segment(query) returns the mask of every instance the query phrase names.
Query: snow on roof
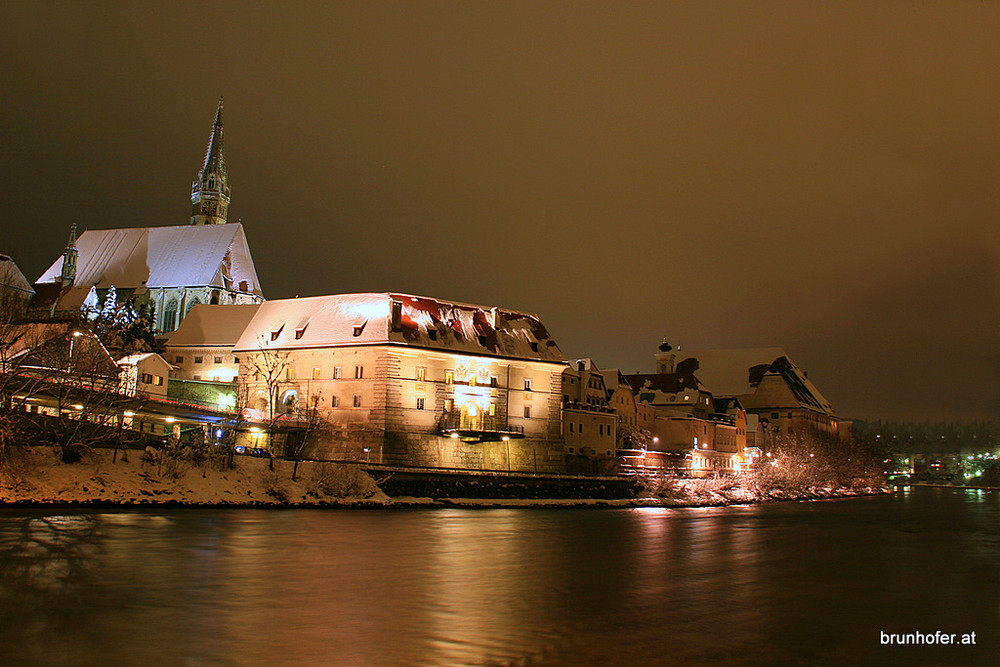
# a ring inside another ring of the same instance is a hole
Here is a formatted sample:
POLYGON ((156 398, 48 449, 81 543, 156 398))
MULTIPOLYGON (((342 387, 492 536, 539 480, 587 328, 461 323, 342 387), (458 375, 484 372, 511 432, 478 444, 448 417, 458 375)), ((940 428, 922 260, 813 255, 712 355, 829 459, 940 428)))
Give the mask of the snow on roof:
POLYGON ((753 393, 765 373, 780 374, 801 403, 833 414, 833 408, 803 372, 788 357, 783 348, 769 348, 756 348, 684 351, 676 353, 677 364, 687 359, 696 359, 699 367, 694 372, 711 392, 723 396, 739 396, 753 393), (753 385, 751 382, 751 369, 755 369, 753 385))
POLYGON ((236 345, 237 350, 254 350, 263 347, 287 349, 385 343, 393 343, 479 355, 521 358, 565 363, 565 358, 536 315, 505 309, 441 301, 430 298, 392 293, 360 293, 266 301, 262 304, 236 345))
POLYGON ((31 295, 34 291, 16 264, 10 256, 4 254, 0 254, 0 289, 6 289, 31 295))
POLYGON ((153 358, 157 359, 165 366, 169 368, 175 368, 160 355, 154 352, 148 352, 144 353, 139 353, 128 355, 117 360, 117 365, 122 366, 129 365, 133 366, 145 360, 153 358))
POLYGON ((191 309, 178 328, 170 337, 166 343, 167 347, 186 347, 197 346, 226 347, 235 345, 256 313, 261 304, 244 304, 220 305, 198 304, 191 309))
POLYGON ((691 396, 690 392, 704 390, 704 385, 692 374, 686 373, 658 374, 640 374, 624 376, 625 381, 630 385, 639 402, 651 403, 657 405, 683 403, 688 399, 683 396, 685 391, 689 392, 687 396, 691 396))
MULTIPOLYGON (((230 258, 232 286, 243 291, 261 294, 258 281, 241 223, 231 223, 223 225, 193 225, 96 230, 85 231, 76 242, 78 251, 77 272, 73 285, 107 287, 173 287, 214 285, 225 287, 219 279, 220 268, 228 254, 230 258), (246 289, 241 288, 240 283, 246 281, 246 289)), ((61 256, 43 274, 36 283, 53 283, 60 276, 63 261, 61 256)))

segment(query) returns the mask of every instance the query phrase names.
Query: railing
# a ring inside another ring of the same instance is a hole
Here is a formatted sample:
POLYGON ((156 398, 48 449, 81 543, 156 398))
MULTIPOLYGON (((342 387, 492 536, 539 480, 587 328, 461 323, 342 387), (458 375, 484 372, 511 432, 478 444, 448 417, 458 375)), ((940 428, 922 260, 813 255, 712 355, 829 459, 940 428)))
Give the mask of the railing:
POLYGON ((443 414, 439 423, 441 432, 445 434, 457 433, 462 434, 496 434, 523 437, 524 430, 522 426, 508 424, 498 416, 482 415, 472 416, 456 412, 443 414))

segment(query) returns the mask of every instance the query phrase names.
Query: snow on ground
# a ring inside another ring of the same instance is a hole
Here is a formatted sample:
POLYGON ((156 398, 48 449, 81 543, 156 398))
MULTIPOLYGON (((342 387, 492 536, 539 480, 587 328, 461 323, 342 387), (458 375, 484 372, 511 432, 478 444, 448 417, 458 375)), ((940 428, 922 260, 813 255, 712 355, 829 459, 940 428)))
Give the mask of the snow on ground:
POLYGON ((814 499, 874 494, 886 491, 880 489, 814 488, 793 493, 777 490, 762 492, 739 487, 732 479, 708 480, 672 480, 635 498, 611 499, 559 499, 423 498, 405 497, 389 498, 378 487, 373 479, 355 464, 300 462, 294 482, 292 478, 293 462, 274 460, 274 470, 270 470, 266 459, 236 456, 234 469, 225 469, 217 463, 144 456, 142 452, 130 451, 127 459, 108 450, 94 450, 77 463, 63 464, 49 447, 18 447, 9 464, 0 468, 0 504, 74 504, 236 506, 273 507, 408 507, 675 507, 716 506, 777 500, 814 499))

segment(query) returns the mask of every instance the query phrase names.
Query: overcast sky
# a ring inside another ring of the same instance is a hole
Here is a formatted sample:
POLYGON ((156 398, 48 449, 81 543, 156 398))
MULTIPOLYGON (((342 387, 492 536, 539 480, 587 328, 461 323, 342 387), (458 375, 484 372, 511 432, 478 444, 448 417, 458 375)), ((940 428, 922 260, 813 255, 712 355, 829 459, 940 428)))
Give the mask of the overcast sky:
POLYGON ((397 291, 537 312, 568 357, 592 356, 600 366, 651 372, 654 348, 665 338, 683 348, 781 346, 845 417, 926 420, 1000 419, 1000 5, 994 1, 908 2, 624 2, 66 3, 8 1, 0 5, 0 155, 3 222, 0 243, 33 282, 61 252, 71 223, 92 228, 186 224, 190 213, 190 188, 204 155, 217 100, 224 94, 226 157, 232 194, 230 221, 242 219, 266 298, 363 291, 397 291))

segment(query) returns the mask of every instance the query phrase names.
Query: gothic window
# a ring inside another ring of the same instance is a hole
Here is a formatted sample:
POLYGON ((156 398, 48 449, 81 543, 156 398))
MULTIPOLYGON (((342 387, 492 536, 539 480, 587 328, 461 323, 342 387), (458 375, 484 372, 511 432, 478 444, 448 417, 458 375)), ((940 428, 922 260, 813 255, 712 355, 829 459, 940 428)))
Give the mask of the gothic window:
POLYGON ((185 317, 194 306, 200 303, 200 301, 197 297, 193 297, 188 303, 185 312, 185 317))
POLYGON ((178 303, 176 298, 171 298, 164 309, 163 318, 163 332, 168 333, 174 331, 176 327, 177 314, 178 310, 178 303))

